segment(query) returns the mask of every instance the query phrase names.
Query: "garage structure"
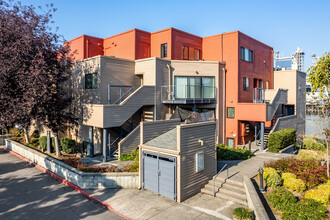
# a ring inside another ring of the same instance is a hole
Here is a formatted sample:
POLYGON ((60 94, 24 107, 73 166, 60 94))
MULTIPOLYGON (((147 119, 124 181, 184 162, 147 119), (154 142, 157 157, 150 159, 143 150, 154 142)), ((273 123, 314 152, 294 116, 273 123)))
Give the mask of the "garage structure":
POLYGON ((155 121, 141 123, 140 143, 140 188, 154 192, 158 194, 172 199, 177 202, 181 202, 200 192, 200 191, 216 173, 216 121, 187 124, 175 124, 161 128, 161 123, 155 121), (155 136, 156 133, 163 129, 162 134, 155 136))

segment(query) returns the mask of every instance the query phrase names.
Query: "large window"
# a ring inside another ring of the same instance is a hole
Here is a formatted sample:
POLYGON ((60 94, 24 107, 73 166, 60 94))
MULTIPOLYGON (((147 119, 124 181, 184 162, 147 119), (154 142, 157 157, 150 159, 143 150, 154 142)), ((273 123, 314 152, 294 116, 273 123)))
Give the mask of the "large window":
POLYGON ((241 60, 244 60, 252 63, 253 61, 253 51, 243 47, 241 47, 241 60))
POLYGON ((233 107, 227 107, 227 118, 234 118, 235 116, 235 108, 233 107))
POLYGON ((243 77, 243 90, 248 91, 249 89, 249 78, 245 77, 243 77))
POLYGON ((97 88, 97 73, 92 73, 94 74, 86 74, 85 77, 85 89, 93 89, 97 88))
POLYGON ((167 57, 167 43, 163 43, 165 44, 161 44, 161 58, 167 57))
POLYGON ((187 60, 189 60, 189 47, 185 46, 183 46, 183 55, 182 59, 187 60))
POLYGON ((215 97, 215 88, 214 86, 215 82, 215 78, 213 77, 192 77, 180 76, 176 76, 175 79, 175 95, 176 99, 202 99, 200 98, 209 99, 214 99, 215 97))

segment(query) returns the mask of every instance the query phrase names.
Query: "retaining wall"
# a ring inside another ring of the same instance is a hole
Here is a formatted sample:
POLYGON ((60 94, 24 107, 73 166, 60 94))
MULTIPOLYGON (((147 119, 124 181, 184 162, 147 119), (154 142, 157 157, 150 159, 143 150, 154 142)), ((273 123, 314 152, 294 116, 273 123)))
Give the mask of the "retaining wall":
POLYGON ((72 167, 64 163, 49 156, 38 151, 11 140, 6 140, 6 148, 10 150, 19 154, 32 162, 41 166, 58 175, 59 176, 83 189, 91 189, 114 188, 138 188, 139 181, 139 177, 138 172, 131 173, 127 172, 107 173, 89 173, 83 172, 72 167))

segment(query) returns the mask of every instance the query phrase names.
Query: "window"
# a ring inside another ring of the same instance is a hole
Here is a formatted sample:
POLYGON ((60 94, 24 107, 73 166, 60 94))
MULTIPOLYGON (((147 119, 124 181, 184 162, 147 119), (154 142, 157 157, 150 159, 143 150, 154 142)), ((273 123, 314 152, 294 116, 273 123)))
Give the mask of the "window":
POLYGON ((196 154, 196 172, 200 172, 200 171, 204 170, 204 152, 200 152, 196 154))
POLYGON ((243 90, 248 91, 249 89, 249 78, 245 77, 243 77, 243 90))
POLYGON ((263 80, 259 79, 259 88, 263 88, 263 80))
POLYGON ((266 89, 269 89, 269 81, 266 81, 266 89))
POLYGON ((215 82, 215 78, 213 77, 191 77, 175 76, 175 98, 178 99, 214 99, 215 97, 215 88, 214 86, 215 82))
POLYGON ((85 77, 85 89, 93 89, 97 88, 97 82, 98 78, 97 73, 92 73, 94 74, 86 74, 85 77))
POLYGON ((199 49, 195 49, 194 52, 194 60, 200 60, 200 50, 199 49))
POLYGON ((163 43, 165 44, 161 44, 161 58, 167 57, 167 43, 163 43))
POLYGON ((232 138, 227 138, 227 146, 231 148, 234 148, 234 139, 232 138))
POLYGON ((185 60, 189 60, 189 47, 185 46, 183 46, 183 59, 185 60))
POLYGON ((233 107, 227 107, 227 118, 234 118, 235 116, 235 108, 233 107))
POLYGON ((253 51, 243 47, 241 47, 241 60, 244 60, 252 63, 253 61, 253 51))

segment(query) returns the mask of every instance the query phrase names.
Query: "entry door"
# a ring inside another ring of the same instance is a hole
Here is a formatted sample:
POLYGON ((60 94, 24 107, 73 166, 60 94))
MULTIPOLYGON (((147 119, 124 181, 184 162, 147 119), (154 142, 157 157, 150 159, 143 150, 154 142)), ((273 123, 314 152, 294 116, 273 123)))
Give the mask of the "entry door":
POLYGON ((165 155, 159 154, 143 151, 143 158, 142 156, 143 164, 143 168, 142 172, 143 176, 143 188, 172 199, 176 200, 176 158, 165 155))

